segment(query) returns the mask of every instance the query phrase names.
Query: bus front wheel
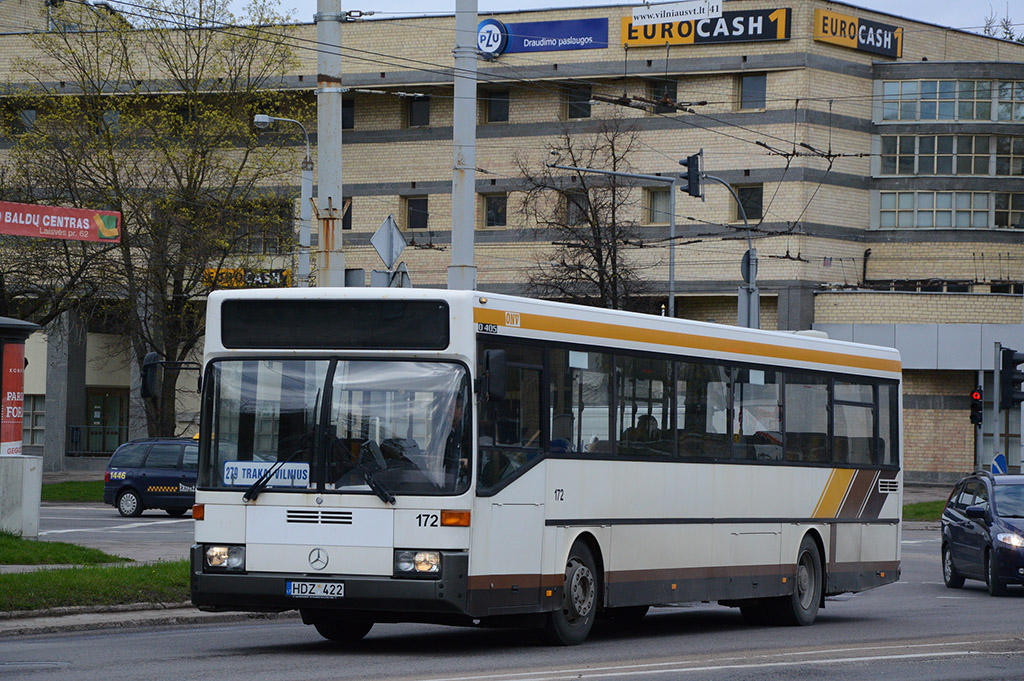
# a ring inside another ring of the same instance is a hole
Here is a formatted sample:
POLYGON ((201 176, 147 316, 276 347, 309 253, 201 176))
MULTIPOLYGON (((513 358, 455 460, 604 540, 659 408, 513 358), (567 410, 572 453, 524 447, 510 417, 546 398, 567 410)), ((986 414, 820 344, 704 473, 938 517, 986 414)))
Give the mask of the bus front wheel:
POLYGON ((562 607, 549 613, 543 632, 543 637, 549 644, 566 646, 580 644, 586 639, 592 629, 599 604, 599 585, 595 560, 588 546, 580 541, 576 541, 570 550, 566 565, 562 607))
POLYGON ((364 638, 373 626, 373 621, 357 618, 347 618, 343 616, 339 619, 323 617, 314 621, 313 625, 321 636, 331 641, 342 644, 353 644, 364 638))
POLYGON ((797 557, 795 578, 792 594, 776 600, 776 620, 779 624, 795 626, 805 626, 813 623, 817 616, 822 595, 822 559, 816 543, 810 536, 804 536, 797 557))

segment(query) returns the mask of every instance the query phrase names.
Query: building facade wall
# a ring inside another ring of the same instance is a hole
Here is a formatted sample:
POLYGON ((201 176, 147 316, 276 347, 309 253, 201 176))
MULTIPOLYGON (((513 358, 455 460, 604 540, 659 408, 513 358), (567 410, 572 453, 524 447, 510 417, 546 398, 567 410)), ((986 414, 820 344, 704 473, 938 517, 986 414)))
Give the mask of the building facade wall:
MULTIPOLYGON (((750 237, 758 252, 762 328, 804 329, 815 323, 872 324, 889 323, 1020 324, 1024 258, 1016 212, 998 202, 1024 200, 1024 169, 1017 173, 1016 139, 1024 146, 1024 114, 1017 117, 1014 91, 1024 92, 1024 45, 822 0, 728 0, 724 11, 789 9, 789 40, 624 48, 619 28, 630 7, 596 7, 493 14, 506 23, 605 18, 609 23, 608 48, 510 54, 479 63, 475 259, 479 289, 528 294, 531 273, 553 258, 557 237, 527 218, 522 208, 524 171, 537 173, 566 138, 587 147, 604 125, 630 130, 638 144, 628 159, 629 172, 675 174, 679 160, 703 148, 705 171, 740 189, 761 187, 761 217, 750 220, 750 237), (990 117, 924 118, 890 114, 892 83, 932 83, 988 83, 990 117), (903 55, 896 59, 814 40, 814 15, 819 8, 901 27, 903 55), (570 87, 589 86, 595 96, 638 101, 669 82, 684 110, 661 114, 593 99, 588 117, 569 120, 566 99, 570 87), (928 172, 927 144, 989 139, 989 159, 960 174, 956 151, 950 172, 928 172), (485 229, 482 216, 484 195, 507 194, 507 225, 485 229), (508 122, 489 122, 485 114, 486 94, 497 90, 509 92, 508 122), (764 74, 764 106, 742 108, 742 78, 764 74), (909 173, 887 149, 901 137, 913 144, 909 173), (1003 82, 1010 84, 1010 118, 999 118, 1003 82), (999 153, 999 139, 1009 140, 1011 152, 999 153), (947 216, 936 202, 950 201, 947 216)), ((415 286, 445 286, 451 256, 452 104, 451 57, 454 17, 433 16, 351 22, 344 25, 343 81, 354 104, 353 126, 345 131, 341 157, 352 227, 342 238, 347 266, 369 271, 384 268, 368 239, 391 214, 411 244, 402 255, 415 286), (409 94, 430 95, 429 126, 408 126, 409 94), (409 229, 406 213, 409 198, 428 198, 428 229, 409 229)), ((735 324, 736 291, 748 234, 728 191, 708 182, 704 201, 677 194, 674 286, 678 316, 735 324)), ((907 470, 922 474, 961 471, 969 437, 949 418, 963 393, 964 376, 907 374, 907 470)), ((648 289, 640 308, 657 313, 669 298, 669 225, 651 217, 651 199, 662 183, 639 182, 623 213, 639 235, 624 251, 648 289)), ((47 27, 41 2, 18 0, 0 6, 0 20, 25 30, 0 36, 0 74, 16 89, 33 84, 31 62, 40 58, 30 31, 47 27)), ((86 386, 126 389, 132 382, 115 349, 118 342, 89 336, 86 386)), ((315 103, 316 50, 297 48, 295 65, 277 86, 315 103)), ((298 42, 315 40, 315 25, 280 27, 298 42)), ((298 139, 286 150, 297 168, 305 149, 298 139)), ((315 131, 312 136, 315 166, 335 161, 319 151, 315 131)), ((298 196, 298 171, 293 184, 275 188, 284 195, 298 196)), ((16 140, 0 140, 0 162, 6 159, 16 140)), ((154 72, 143 86, 159 90, 162 75, 154 72)), ((185 422, 195 415, 195 402, 180 407, 185 422)), ((30 365, 25 386, 41 384, 30 365)), ((72 93, 64 82, 47 84, 56 92, 72 93)), ((314 132, 315 119, 302 120, 314 132)))

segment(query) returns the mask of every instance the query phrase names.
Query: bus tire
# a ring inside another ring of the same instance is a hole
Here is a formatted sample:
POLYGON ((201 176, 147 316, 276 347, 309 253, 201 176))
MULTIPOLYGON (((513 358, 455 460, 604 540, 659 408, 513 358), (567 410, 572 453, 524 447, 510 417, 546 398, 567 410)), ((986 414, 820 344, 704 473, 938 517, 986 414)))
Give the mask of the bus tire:
POLYGON ((812 537, 808 535, 803 538, 797 555, 796 570, 792 594, 775 600, 775 619, 779 624, 789 626, 804 626, 812 624, 817 616, 822 595, 822 562, 819 550, 812 537))
POLYGON ((944 543, 941 550, 943 577, 944 583, 947 588, 956 589, 963 587, 965 580, 963 576, 959 574, 952 562, 951 552, 948 544, 944 543))
POLYGON ((337 619, 325 617, 319 618, 312 623, 315 628, 322 637, 336 643, 349 645, 356 643, 365 637, 373 626, 374 622, 361 618, 355 618, 338 615, 337 619))
POLYGON ((573 545, 569 553, 566 564, 562 607, 547 614, 542 636, 548 644, 567 646, 580 644, 586 639, 592 629, 599 606, 599 582, 595 561, 589 548, 584 542, 577 540, 573 545))

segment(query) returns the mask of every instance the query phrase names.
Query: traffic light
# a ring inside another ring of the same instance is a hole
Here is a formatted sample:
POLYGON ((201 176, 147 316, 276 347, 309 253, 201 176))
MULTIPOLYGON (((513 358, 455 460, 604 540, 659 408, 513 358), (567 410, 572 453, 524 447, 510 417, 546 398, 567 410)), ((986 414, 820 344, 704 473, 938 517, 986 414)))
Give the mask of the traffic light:
POLYGON ((1024 402, 1024 389, 1021 384, 1024 380, 1024 372, 1018 370, 1018 365, 1024 362, 1024 353, 1002 346, 1001 353, 1001 362, 999 383, 1000 391, 1000 409, 1008 409, 1024 402))
POLYGON ((980 387, 976 387, 971 394, 971 403, 970 420, 972 424, 979 427, 982 425, 983 419, 983 389, 980 387))
POLYGON ((703 199, 701 180, 701 170, 703 149, 697 153, 679 161, 680 165, 684 166, 687 170, 685 177, 686 181, 686 186, 685 190, 689 195, 703 199))

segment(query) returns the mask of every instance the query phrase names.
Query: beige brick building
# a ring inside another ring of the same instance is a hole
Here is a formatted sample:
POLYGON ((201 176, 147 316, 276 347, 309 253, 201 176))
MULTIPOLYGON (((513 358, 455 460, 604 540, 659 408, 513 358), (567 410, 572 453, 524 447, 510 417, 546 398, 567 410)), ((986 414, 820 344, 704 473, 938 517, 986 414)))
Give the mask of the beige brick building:
MULTIPOLYGON (((1024 350, 1024 45, 832 2, 813 0, 726 0, 722 19, 634 28, 628 7, 595 7, 479 16, 508 37, 508 48, 478 61, 476 257, 479 289, 524 294, 529 273, 552 255, 552 235, 521 216, 522 167, 539 170, 565 134, 585 145, 601 124, 614 119, 635 129, 640 145, 628 160, 632 173, 679 173, 678 161, 703 148, 705 170, 737 188, 747 207, 758 257, 763 329, 822 329, 834 337, 898 346, 905 361, 905 461, 908 480, 945 480, 992 459, 994 414, 989 410, 981 433, 968 422, 969 390, 982 383, 992 395, 993 341, 1024 350), (555 37, 553 44, 539 44, 537 36, 555 37)), ((342 238, 348 268, 383 268, 368 239, 390 213, 415 244, 402 255, 415 286, 444 286, 450 257, 454 17, 435 16, 346 22, 342 30, 346 103, 342 154, 345 199, 351 199, 342 238)), ((734 201, 724 188, 708 183, 703 202, 680 193, 676 206, 675 292, 677 316, 734 324, 745 233, 734 201)), ((641 266, 650 293, 640 307, 656 313, 669 299, 667 195, 663 184, 637 182, 629 208, 642 238, 627 254, 641 266)), ((297 48, 298 62, 281 86, 315 99, 317 51, 297 48)), ((0 19, 45 31, 45 19, 32 25, 26 17, 43 4, 23 0, 5 7, 0 19)), ((1012 467, 1020 466, 1020 412, 1013 413, 1005 450, 1012 467)), ((0 35, 4 53, 27 49, 24 35, 0 35)), ((315 39, 315 25, 290 27, 298 46, 315 39)), ((297 183, 280 191, 297 197, 297 183)), ((304 149, 295 145, 296 168, 304 149)))

